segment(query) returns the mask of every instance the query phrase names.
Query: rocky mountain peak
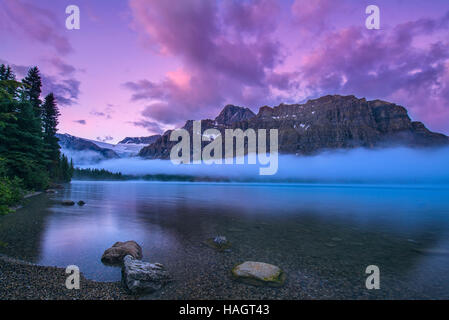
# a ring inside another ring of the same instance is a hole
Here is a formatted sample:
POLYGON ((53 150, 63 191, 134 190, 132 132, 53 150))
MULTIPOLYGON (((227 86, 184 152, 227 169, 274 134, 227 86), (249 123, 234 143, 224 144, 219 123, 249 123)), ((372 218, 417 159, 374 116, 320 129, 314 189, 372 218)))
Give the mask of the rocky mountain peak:
POLYGON ((161 135, 151 135, 153 136, 141 137, 127 137, 119 142, 118 144, 145 144, 147 145, 151 144, 157 140, 161 135))
POLYGON ((233 105, 227 104, 220 113, 215 119, 216 122, 221 125, 230 125, 233 123, 245 120, 249 120, 251 118, 255 116, 255 114, 248 108, 241 107, 233 105))

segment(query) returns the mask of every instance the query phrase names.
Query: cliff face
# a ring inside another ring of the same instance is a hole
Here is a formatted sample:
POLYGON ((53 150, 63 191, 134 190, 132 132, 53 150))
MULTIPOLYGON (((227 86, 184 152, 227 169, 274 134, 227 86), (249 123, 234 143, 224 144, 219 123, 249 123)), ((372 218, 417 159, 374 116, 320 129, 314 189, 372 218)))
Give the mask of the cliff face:
MULTIPOLYGON (((227 106, 215 120, 202 120, 202 129, 215 128, 221 131, 223 136, 225 128, 258 129, 279 129, 279 153, 304 155, 316 153, 321 150, 332 149, 364 147, 369 148, 377 147, 398 146, 421 147, 445 145, 449 145, 449 138, 442 134, 430 132, 421 122, 412 122, 405 108, 392 103, 379 100, 369 101, 351 96, 328 95, 314 100, 310 100, 304 104, 282 104, 274 108, 265 106, 261 107, 257 115, 250 116, 250 110, 234 106, 227 106)), ((166 133, 152 144, 142 149, 138 156, 149 158, 169 159, 171 147, 177 143, 169 141, 170 131, 166 133)), ((191 132, 191 121, 187 121, 184 128, 191 132)))

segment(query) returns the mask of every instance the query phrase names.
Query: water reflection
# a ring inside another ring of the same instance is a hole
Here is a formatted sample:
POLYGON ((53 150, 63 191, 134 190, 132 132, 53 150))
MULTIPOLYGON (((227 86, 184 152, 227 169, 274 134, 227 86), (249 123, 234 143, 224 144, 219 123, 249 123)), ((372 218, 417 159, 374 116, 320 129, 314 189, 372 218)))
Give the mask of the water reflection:
MULTIPOLYGON (((194 293, 186 294, 181 288, 194 282, 200 287, 202 296, 210 289, 210 282, 222 281, 231 292, 229 297, 263 297, 265 290, 249 293, 231 281, 227 273, 233 265, 245 260, 257 260, 277 264, 287 271, 290 279, 286 287, 277 292, 281 298, 296 298, 307 282, 313 289, 299 297, 321 298, 329 291, 329 297, 333 297, 332 288, 339 288, 341 296, 348 298, 372 297, 377 298, 406 297, 449 297, 449 277, 447 273, 449 242, 449 191, 448 187, 414 186, 304 185, 199 183, 111 182, 73 182, 70 187, 55 196, 55 202, 62 199, 83 200, 87 203, 84 207, 64 207, 55 203, 50 208, 51 214, 45 216, 35 260, 40 264, 64 266, 76 263, 88 278, 110 281, 120 279, 120 269, 103 265, 100 260, 103 251, 117 241, 135 240, 142 245, 145 260, 161 262, 166 265, 178 280, 173 286, 179 297, 194 298, 194 293), (369 263, 381 267, 383 292, 366 292, 364 285, 364 269, 369 263), (215 253, 201 244, 204 240, 217 234, 224 234, 233 242, 232 252, 224 255, 215 253), (443 254, 430 254, 431 249, 439 249, 443 254)), ((225 292, 213 291, 208 297, 226 297, 225 292)))

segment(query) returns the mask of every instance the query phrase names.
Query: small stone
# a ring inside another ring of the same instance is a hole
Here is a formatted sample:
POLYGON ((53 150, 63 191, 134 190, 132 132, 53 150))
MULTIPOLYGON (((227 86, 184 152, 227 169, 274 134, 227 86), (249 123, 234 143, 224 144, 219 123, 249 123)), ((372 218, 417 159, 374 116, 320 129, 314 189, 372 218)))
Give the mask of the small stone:
POLYGON ((205 243, 206 244, 210 247, 211 247, 220 251, 224 251, 230 247, 231 245, 230 243, 225 236, 222 236, 218 235, 214 238, 211 238, 206 240, 205 243))
POLYGON ((227 243, 228 243, 228 241, 226 237, 224 236, 216 236, 214 239, 214 243, 216 243, 218 245, 223 245, 227 243))
POLYGON ((84 206, 85 204, 85 202, 81 200, 77 202, 78 206, 84 206))
POLYGON ((238 280, 249 284, 259 286, 264 285, 278 287, 283 285, 286 277, 284 272, 278 267, 267 263, 250 261, 245 262, 236 266, 232 271, 233 276, 238 280))

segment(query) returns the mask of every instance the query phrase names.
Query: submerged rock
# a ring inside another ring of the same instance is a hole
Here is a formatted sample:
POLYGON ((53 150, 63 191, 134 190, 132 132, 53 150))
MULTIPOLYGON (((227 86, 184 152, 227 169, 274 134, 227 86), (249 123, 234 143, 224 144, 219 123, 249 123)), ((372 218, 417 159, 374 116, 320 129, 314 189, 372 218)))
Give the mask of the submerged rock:
POLYGON ((206 240, 205 242, 208 246, 221 251, 227 250, 231 245, 231 243, 227 240, 228 239, 224 236, 217 235, 215 238, 211 238, 206 240))
POLYGON ((84 206, 85 204, 85 202, 81 200, 76 203, 80 206, 84 206))
POLYGON ((215 244, 219 246, 226 245, 228 242, 227 238, 224 236, 216 236, 213 241, 214 241, 215 244))
POLYGON ((238 280, 246 283, 259 286, 264 285, 278 287, 283 285, 285 281, 286 276, 284 272, 277 266, 266 263, 260 262, 247 261, 237 266, 232 269, 233 276, 238 280))
POLYGON ((150 263, 135 259, 129 255, 124 256, 124 264, 122 268, 122 280, 126 288, 133 294, 151 293, 162 288, 162 286, 172 280, 169 274, 165 269, 164 266, 158 263, 150 263))
POLYGON ((112 247, 107 249, 103 254, 101 260, 102 262, 110 264, 117 264, 122 263, 125 256, 129 255, 135 259, 142 259, 142 249, 139 244, 134 241, 127 241, 125 242, 116 242, 112 247))
POLYGON ((49 189, 45 190, 46 193, 51 194, 55 194, 58 192, 56 190, 52 189, 49 189))
POLYGON ((62 205, 71 206, 75 205, 75 202, 70 200, 63 200, 61 203, 62 205))

